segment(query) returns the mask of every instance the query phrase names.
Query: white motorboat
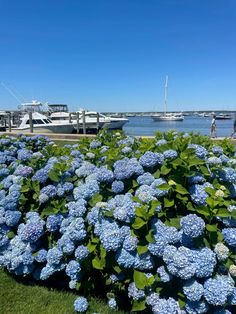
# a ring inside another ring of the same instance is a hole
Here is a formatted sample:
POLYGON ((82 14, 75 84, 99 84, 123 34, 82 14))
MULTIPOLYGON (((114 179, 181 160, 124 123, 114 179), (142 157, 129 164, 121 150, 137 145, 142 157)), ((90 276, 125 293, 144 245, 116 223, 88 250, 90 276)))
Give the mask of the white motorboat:
MULTIPOLYGON (((70 134, 73 132, 74 128, 73 124, 66 121, 60 124, 52 122, 51 119, 42 114, 38 112, 32 112, 32 117, 33 129, 35 133, 55 133, 70 134)), ((30 132, 30 124, 29 113, 27 113, 21 118, 21 122, 18 128, 13 128, 11 129, 15 131, 26 132, 30 132)))
POLYGON ((184 115, 181 113, 167 113, 167 96, 168 80, 168 76, 166 76, 165 87, 165 100, 164 113, 162 114, 155 114, 151 116, 154 121, 183 121, 184 119, 184 115))
MULTIPOLYGON (((85 118, 86 128, 91 129, 95 129, 97 128, 98 118, 99 116, 99 128, 116 129, 122 129, 122 128, 126 122, 130 121, 126 118, 108 117, 102 114, 95 111, 85 111, 85 118)), ((67 112, 54 112, 48 117, 55 123, 63 123, 63 121, 69 121, 71 115, 67 112)), ((77 117, 74 113, 71 116, 72 125, 73 124, 76 129, 77 127, 77 117)), ((82 127, 83 121, 82 111, 79 111, 79 126, 82 127)))

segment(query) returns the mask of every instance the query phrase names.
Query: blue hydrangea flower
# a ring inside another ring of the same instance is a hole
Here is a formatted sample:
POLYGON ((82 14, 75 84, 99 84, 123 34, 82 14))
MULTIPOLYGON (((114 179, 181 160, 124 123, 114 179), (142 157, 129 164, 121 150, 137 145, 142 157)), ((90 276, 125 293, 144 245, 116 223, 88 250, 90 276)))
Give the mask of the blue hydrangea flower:
POLYGON ((119 160, 114 163, 114 175, 117 180, 123 180, 128 179, 135 175, 138 176, 144 173, 143 167, 141 165, 137 160, 136 158, 132 158, 130 159, 126 157, 123 159, 119 160))
POLYGON ((69 216, 78 217, 82 217, 86 212, 87 211, 86 206, 87 202, 83 199, 79 199, 75 202, 70 202, 65 206, 68 208, 69 212, 69 216))
POLYGON ((219 146, 214 145, 212 148, 212 152, 216 155, 222 155, 223 153, 223 148, 219 146))
POLYGON ((172 160, 177 158, 178 156, 178 155, 177 151, 170 149, 163 152, 163 154, 165 159, 169 159, 172 160))
POLYGON ((139 198, 143 203, 147 203, 151 202, 151 201, 156 199, 155 194, 156 196, 156 192, 151 186, 147 185, 142 185, 136 190, 135 195, 135 196, 139 198))
POLYGON ((94 172, 96 168, 96 166, 89 162, 85 161, 84 161, 80 167, 75 171, 76 175, 80 178, 82 177, 86 177, 94 172))
POLYGON ((90 144, 89 146, 91 149, 95 149, 101 146, 101 142, 97 140, 93 140, 90 144))
POLYGON ((18 175, 22 177, 27 177, 31 175, 33 171, 32 167, 27 166, 19 165, 16 169, 14 173, 16 175, 18 175))
POLYGON ((128 251, 134 251, 137 247, 138 242, 138 238, 133 236, 129 236, 131 235, 127 236, 126 236, 123 243, 123 248, 128 251))
POLYGON ((121 181, 115 180, 114 182, 113 180, 112 186, 112 190, 115 194, 119 194, 119 193, 123 192, 124 188, 124 183, 121 181))
POLYGON ((28 242, 33 243, 39 240, 39 238, 44 234, 43 225, 39 223, 36 223, 30 222, 23 226, 23 227, 19 234, 21 239, 28 242))
POLYGON ((216 254, 210 249, 206 247, 205 248, 198 250, 192 250, 192 256, 191 260, 195 263, 196 272, 195 270, 195 276, 199 278, 209 277, 213 275, 212 274, 216 265, 216 254))
POLYGON ((236 245, 236 228, 225 228, 221 230, 223 231, 222 232, 224 240, 228 245, 234 247, 235 249, 236 245))
POLYGON ((166 270, 164 266, 161 266, 157 268, 157 273, 159 274, 160 278, 161 281, 164 282, 168 282, 172 279, 172 275, 169 274, 166 270))
POLYGON ((26 161, 30 159, 32 155, 32 151, 28 150, 29 149, 21 148, 23 149, 19 149, 17 155, 17 157, 19 160, 26 161))
POLYGON ((208 158, 207 159, 207 163, 210 165, 221 165, 222 164, 222 160, 219 158, 215 156, 213 156, 208 158))
POLYGON ((203 314, 207 313, 207 312, 209 308, 206 302, 204 301, 188 301, 185 307, 186 310, 188 314, 203 314))
POLYGON ((214 278, 214 279, 211 278, 206 280, 204 284, 204 296, 207 302, 212 305, 217 306, 222 306, 226 304, 227 302, 227 298, 229 297, 233 290, 234 281, 232 279, 232 282, 229 281, 229 277, 225 276, 219 276, 218 278, 214 278))
POLYGON ((134 300, 139 300, 144 298, 145 296, 145 294, 143 290, 137 288, 134 282, 133 282, 129 284, 128 289, 128 294, 129 298, 132 298, 134 300))
POLYGON ((74 260, 71 260, 67 265, 65 271, 67 275, 72 279, 70 280, 76 280, 78 275, 78 274, 81 270, 80 264, 74 260))
POLYGON ((212 187, 212 185, 208 183, 205 183, 201 185, 197 184, 192 185, 189 190, 190 194, 190 196, 193 202, 198 205, 205 205, 206 203, 206 199, 208 196, 207 192, 205 190, 206 187, 212 187))
POLYGON ((227 259, 229 254, 229 250, 227 246, 226 246, 222 243, 217 243, 215 247, 214 251, 216 254, 219 261, 223 261, 227 259))
POLYGON ((47 258, 46 258, 49 265, 59 264, 60 263, 63 256, 63 255, 62 251, 55 247, 53 248, 48 250, 47 254, 47 258))
POLYGON ((186 235, 190 237, 195 238, 203 234, 205 226, 205 223, 203 219, 199 217, 195 214, 190 214, 186 216, 182 218, 181 217, 180 224, 181 226, 183 231, 186 235))
POLYGON ((97 181, 96 180, 92 180, 84 184, 82 184, 75 188, 73 192, 74 197, 76 201, 80 199, 84 199, 86 200, 90 199, 93 195, 99 192, 99 186, 97 181))
POLYGON ((139 270, 152 270, 154 266, 154 261, 152 256, 147 252, 148 253, 146 253, 139 255, 138 254, 135 256, 135 260, 134 267, 139 270))
POLYGON ((51 185, 46 185, 48 186, 43 187, 40 192, 40 194, 44 194, 48 196, 50 198, 54 197, 55 195, 56 197, 57 191, 57 190, 55 186, 51 185))
MULTIPOLYGON (((195 275, 196 269, 194 262, 192 262, 192 254, 191 250, 182 246, 177 249, 175 254, 167 259, 167 258, 163 256, 163 258, 167 263, 167 268, 169 272, 173 275, 185 280, 192 278, 195 275)), ((164 255, 166 255, 168 248, 167 246, 164 252, 164 255)))
POLYGON ((122 242, 122 238, 120 229, 117 224, 118 223, 112 222, 114 223, 108 223, 108 222, 101 226, 102 228, 100 236, 100 239, 102 244, 107 251, 115 251, 121 246, 122 242))
POLYGON ((61 214, 52 214, 54 215, 49 215, 47 219, 46 224, 47 229, 49 232, 53 232, 57 231, 60 227, 63 217, 61 214))
POLYGON ((86 298, 82 297, 78 297, 75 301, 74 303, 74 307, 75 311, 80 312, 86 312, 88 308, 88 302, 86 298))
POLYGON ((164 158, 163 154, 159 153, 155 153, 150 151, 146 151, 140 158, 139 160, 141 165, 144 167, 151 168, 155 167, 156 165, 160 165, 164 162, 164 158))
POLYGON ((205 182, 205 178, 199 173, 195 174, 194 176, 190 176, 188 179, 188 182, 191 184, 196 184, 203 183, 205 182))
POLYGON ((127 154, 131 152, 132 152, 132 148, 130 147, 129 147, 125 146, 127 147, 123 147, 121 150, 123 154, 127 154))
POLYGON ((75 251, 75 258, 80 261, 84 260, 88 255, 89 253, 89 251, 87 247, 83 245, 81 245, 77 247, 75 251))
POLYGON ((21 217, 21 212, 17 211, 13 211, 7 210, 5 213, 5 222, 7 226, 12 227, 17 225, 21 217))
POLYGON ((156 314, 173 314, 180 313, 180 308, 177 301, 176 302, 173 298, 165 299, 158 298, 155 304, 152 308, 153 313, 156 314))
POLYGON ((199 301, 201 298, 203 294, 204 290, 203 286, 195 280, 190 280, 186 282, 185 282, 183 286, 183 291, 185 295, 189 301, 199 301))
POLYGON ((207 157, 208 153, 207 149, 200 145, 196 144, 190 144, 189 143, 188 148, 193 148, 195 151, 196 156, 201 159, 205 159, 207 157))
POLYGON ((111 298, 110 300, 109 298, 108 305, 109 307, 114 310, 117 308, 117 304, 115 298, 111 298))
POLYGON ((35 255, 35 260, 40 263, 42 263, 46 262, 47 252, 45 249, 40 249, 37 253, 37 255, 35 255))
POLYGON ((135 253, 126 251, 125 249, 119 249, 116 254, 116 260, 119 265, 125 268, 132 268, 134 266, 135 262, 135 253))
POLYGON ((157 141, 156 144, 158 146, 164 145, 168 143, 167 142, 165 139, 161 139, 157 141))
POLYGON ((236 170, 230 167, 223 167, 222 170, 219 170, 219 176, 221 179, 223 181, 231 183, 236 183, 236 170))
POLYGON ((145 174, 140 175, 137 179, 138 184, 141 185, 151 185, 152 183, 155 179, 151 173, 147 172, 143 173, 145 174))

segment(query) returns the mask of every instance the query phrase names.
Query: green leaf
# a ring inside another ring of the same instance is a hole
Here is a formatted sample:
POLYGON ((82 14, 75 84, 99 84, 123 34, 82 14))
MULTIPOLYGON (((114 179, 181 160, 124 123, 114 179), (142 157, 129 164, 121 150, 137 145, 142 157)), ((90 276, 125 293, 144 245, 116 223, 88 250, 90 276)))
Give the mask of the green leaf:
POLYGON ((168 208, 174 206, 174 200, 170 200, 166 198, 164 198, 164 208, 168 208))
POLYGON ((148 250, 147 246, 145 246, 147 245, 143 246, 139 245, 141 246, 137 246, 137 251, 139 255, 146 253, 148 250))
POLYGON ((207 168, 208 167, 202 166, 200 166, 200 170, 204 176, 209 176, 210 174, 207 168))
POLYGON ((132 180, 132 184, 133 188, 138 187, 136 186, 140 186, 139 185, 136 180, 132 180))
POLYGON ((154 173, 153 174, 153 175, 155 179, 160 178, 160 170, 159 169, 154 173))
POLYGON ((163 183, 163 184, 158 185, 158 189, 163 190, 169 190, 170 188, 170 187, 167 183, 163 183))
POLYGON ((89 252, 93 252, 96 248, 96 244, 94 244, 90 242, 89 242, 87 246, 89 251, 89 252))
POLYGON ((102 201, 103 198, 101 194, 97 193, 96 194, 95 193, 91 199, 90 198, 89 205, 92 207, 94 207, 97 203, 102 201))
POLYGON ((105 259, 100 259, 96 256, 92 261, 92 264, 95 269, 99 269, 100 270, 104 269, 105 265, 105 259))
POLYGON ((52 207, 50 206, 45 208, 44 208, 42 212, 41 213, 41 217, 45 217, 55 213, 52 207))
POLYGON ((206 229, 211 232, 216 232, 218 229, 216 224, 211 224, 213 225, 207 224, 206 225, 206 229))
POLYGON ((60 180, 60 178, 57 172, 53 169, 51 170, 50 171, 48 175, 49 178, 54 182, 59 182, 60 180))
POLYGON ((161 173, 162 175, 166 175, 172 170, 164 165, 161 167, 161 173))
POLYGON ((135 300, 134 299, 132 307, 132 311, 141 311, 145 310, 146 306, 145 304, 146 304, 145 300, 142 301, 138 300, 139 301, 135 300))
POLYGON ((139 217, 143 218, 146 222, 148 214, 145 207, 145 206, 141 207, 137 207, 135 213, 136 211, 136 216, 139 217))
POLYGON ((135 284, 138 289, 142 289, 146 287, 148 284, 148 279, 144 273, 136 270, 134 270, 133 277, 135 284))
POLYGON ((132 225, 133 228, 135 229, 139 229, 143 227, 146 223, 142 218, 138 217, 137 216, 133 224, 132 225))
POLYGON ((177 229, 180 228, 180 217, 176 218, 170 218, 168 222, 168 220, 164 223, 167 224, 169 226, 176 227, 177 229))
POLYGON ((145 239, 150 243, 155 243, 155 239, 153 235, 154 231, 151 229, 150 228, 148 235, 146 235, 145 239))
POLYGON ((231 213, 229 213, 227 209, 221 208, 216 211, 216 215, 219 217, 228 217, 232 216, 233 212, 231 213))
POLYGON ((178 193, 184 195, 189 194, 189 193, 182 185, 178 184, 177 183, 174 187, 174 190, 178 193))
POLYGON ((7 236, 10 240, 11 239, 15 237, 15 233, 13 231, 9 231, 8 233, 7 231, 7 236))

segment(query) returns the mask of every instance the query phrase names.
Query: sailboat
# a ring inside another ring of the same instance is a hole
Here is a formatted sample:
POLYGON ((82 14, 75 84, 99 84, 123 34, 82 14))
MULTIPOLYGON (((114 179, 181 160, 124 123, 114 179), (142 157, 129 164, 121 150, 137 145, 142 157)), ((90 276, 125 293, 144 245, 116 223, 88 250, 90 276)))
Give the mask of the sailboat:
POLYGON ((165 87, 165 98, 164 109, 164 113, 162 114, 155 114, 151 116, 154 121, 183 121, 184 119, 184 117, 182 113, 167 113, 167 98, 168 80, 168 76, 166 76, 165 87))

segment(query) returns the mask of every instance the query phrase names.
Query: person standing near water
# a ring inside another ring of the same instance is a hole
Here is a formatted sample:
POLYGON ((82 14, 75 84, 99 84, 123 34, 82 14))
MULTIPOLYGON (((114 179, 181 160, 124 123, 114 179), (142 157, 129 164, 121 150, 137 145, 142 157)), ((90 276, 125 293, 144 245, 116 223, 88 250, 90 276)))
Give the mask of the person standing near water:
POLYGON ((236 132, 236 114, 234 117, 233 130, 232 135, 231 133, 231 138, 233 138, 233 137, 236 132))
POLYGON ((211 137, 216 137, 216 123, 215 116, 214 114, 211 122, 211 137))

